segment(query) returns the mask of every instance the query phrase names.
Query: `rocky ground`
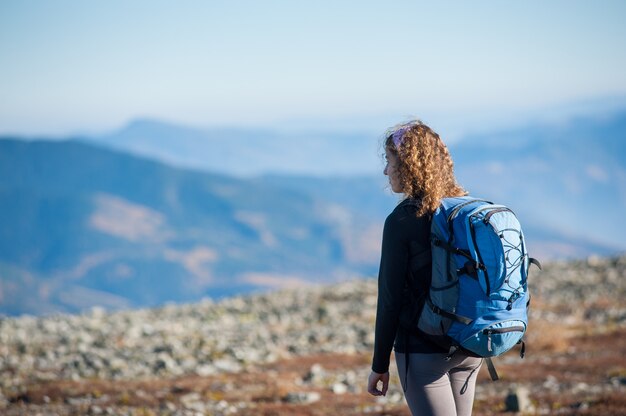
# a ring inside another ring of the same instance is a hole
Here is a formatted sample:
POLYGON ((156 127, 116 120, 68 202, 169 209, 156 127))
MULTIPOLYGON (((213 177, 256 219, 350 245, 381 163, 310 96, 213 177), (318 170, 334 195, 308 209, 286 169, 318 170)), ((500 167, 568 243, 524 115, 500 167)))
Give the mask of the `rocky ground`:
MULTIPOLYGON (((207 301, 191 305, 172 305, 157 309, 109 313, 96 309, 79 316, 1 318, 0 323, 0 414, 13 415, 108 415, 361 415, 408 415, 396 373, 392 370, 392 387, 385 398, 372 398, 365 391, 373 342, 376 296, 376 282, 368 280, 228 299, 217 303, 207 301)), ((626 256, 549 264, 530 275, 533 300, 525 359, 512 351, 496 361, 502 381, 491 382, 484 368, 479 376, 474 415, 500 414, 517 406, 527 413, 546 414, 626 415, 626 256)))

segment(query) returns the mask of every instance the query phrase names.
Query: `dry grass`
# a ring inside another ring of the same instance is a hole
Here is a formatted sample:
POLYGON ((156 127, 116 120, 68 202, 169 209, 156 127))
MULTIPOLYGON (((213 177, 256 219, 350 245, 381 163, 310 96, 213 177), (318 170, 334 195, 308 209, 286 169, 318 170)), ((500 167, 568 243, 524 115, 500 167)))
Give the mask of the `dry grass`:
POLYGON ((553 322, 542 321, 532 322, 529 326, 526 337, 528 345, 533 349, 538 351, 554 353, 561 353, 565 352, 571 347, 573 339, 585 331, 582 327, 558 325, 553 322))

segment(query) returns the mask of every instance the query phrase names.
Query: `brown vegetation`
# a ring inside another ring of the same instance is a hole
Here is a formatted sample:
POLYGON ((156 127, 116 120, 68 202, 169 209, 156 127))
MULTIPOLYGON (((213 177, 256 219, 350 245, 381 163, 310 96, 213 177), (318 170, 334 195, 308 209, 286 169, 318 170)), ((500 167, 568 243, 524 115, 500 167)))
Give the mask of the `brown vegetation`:
MULTIPOLYGON (((363 390, 354 393, 336 394, 330 389, 302 384, 312 366, 318 364, 330 373, 350 371, 356 368, 368 368, 370 356, 364 354, 350 355, 325 354, 287 359, 236 374, 223 374, 206 377, 191 376, 172 379, 158 379, 135 381, 82 380, 76 381, 64 380, 39 383, 27 386, 24 393, 8 398, 12 404, 7 410, 7 415, 34 414, 95 414, 108 409, 116 414, 153 415, 176 409, 185 409, 186 399, 195 394, 196 399, 209 402, 222 402, 234 407, 238 415, 355 415, 367 413, 374 415, 410 415, 404 403, 384 403, 370 396, 363 390), (318 392, 320 400, 310 403, 289 403, 288 394, 297 391, 318 392)), ((626 375, 626 329, 597 329, 590 326, 567 327, 559 329, 545 322, 536 322, 530 339, 526 357, 522 360, 514 356, 496 361, 502 379, 495 383, 489 380, 484 367, 479 376, 479 386, 474 415, 496 415, 505 413, 504 401, 507 391, 515 385, 532 385, 530 396, 537 412, 544 414, 626 415, 626 397, 624 393, 624 382, 626 375), (596 389, 611 380, 616 387, 613 391, 596 389), (543 338, 555 339, 555 342, 533 343, 543 338)))

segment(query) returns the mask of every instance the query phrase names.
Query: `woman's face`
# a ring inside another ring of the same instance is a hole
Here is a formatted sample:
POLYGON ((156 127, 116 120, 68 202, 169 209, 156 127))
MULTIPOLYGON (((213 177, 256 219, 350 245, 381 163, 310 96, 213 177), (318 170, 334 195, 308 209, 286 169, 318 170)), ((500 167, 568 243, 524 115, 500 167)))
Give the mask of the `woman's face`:
POLYGON ((384 170, 384 175, 388 176, 389 181, 391 188, 394 193, 402 193, 402 189, 399 174, 398 168, 399 162, 397 155, 390 151, 387 146, 385 149, 385 154, 386 164, 384 170))

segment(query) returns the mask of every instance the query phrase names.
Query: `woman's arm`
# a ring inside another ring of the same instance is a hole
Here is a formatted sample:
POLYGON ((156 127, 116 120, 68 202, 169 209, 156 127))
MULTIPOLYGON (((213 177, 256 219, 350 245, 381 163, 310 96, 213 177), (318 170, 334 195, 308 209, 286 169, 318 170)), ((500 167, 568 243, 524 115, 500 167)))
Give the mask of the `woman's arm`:
POLYGON ((375 342, 372 369, 374 373, 383 374, 388 372, 391 353, 399 324, 399 318, 402 307, 403 297, 409 260, 409 244, 406 236, 407 228, 407 222, 413 219, 404 215, 404 210, 398 208, 387 217, 384 225, 380 266, 378 280, 378 299, 375 332, 375 342))

